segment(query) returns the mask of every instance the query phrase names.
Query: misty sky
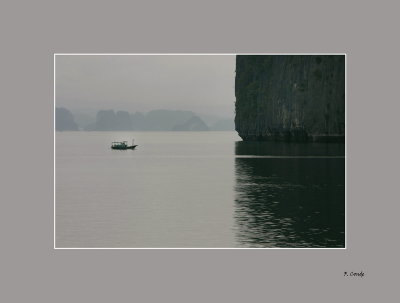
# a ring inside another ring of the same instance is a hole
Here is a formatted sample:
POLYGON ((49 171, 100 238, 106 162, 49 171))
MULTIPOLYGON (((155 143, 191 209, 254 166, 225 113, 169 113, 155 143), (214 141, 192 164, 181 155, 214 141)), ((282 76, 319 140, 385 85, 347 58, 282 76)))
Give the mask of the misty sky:
POLYGON ((155 109, 189 110, 202 114, 210 114, 225 117, 234 117, 234 97, 235 55, 91 55, 56 55, 56 107, 65 107, 73 111, 80 110, 87 112, 96 112, 101 109, 125 110, 133 113, 137 111, 146 112, 155 109))

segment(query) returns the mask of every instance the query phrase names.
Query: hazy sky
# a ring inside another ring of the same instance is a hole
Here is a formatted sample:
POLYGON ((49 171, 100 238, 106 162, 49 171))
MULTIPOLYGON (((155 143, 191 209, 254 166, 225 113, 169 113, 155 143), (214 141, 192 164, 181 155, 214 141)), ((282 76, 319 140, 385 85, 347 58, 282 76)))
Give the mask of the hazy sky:
POLYGON ((88 55, 56 55, 56 107, 65 107, 73 111, 80 110, 96 112, 101 109, 108 109, 146 112, 155 109, 189 110, 203 114, 211 114, 223 117, 233 117, 235 97, 234 92, 235 66, 235 55, 88 55))

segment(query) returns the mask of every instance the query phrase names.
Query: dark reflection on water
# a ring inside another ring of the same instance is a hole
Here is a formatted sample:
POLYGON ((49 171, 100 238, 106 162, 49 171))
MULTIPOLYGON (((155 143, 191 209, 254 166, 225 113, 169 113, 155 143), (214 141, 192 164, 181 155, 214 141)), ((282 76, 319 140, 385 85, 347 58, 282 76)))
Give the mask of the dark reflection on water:
POLYGON ((239 246, 250 247, 344 247, 345 243, 345 169, 344 144, 308 144, 286 143, 256 142, 236 142, 235 151, 236 155, 235 164, 236 184, 235 213, 236 236, 239 246))

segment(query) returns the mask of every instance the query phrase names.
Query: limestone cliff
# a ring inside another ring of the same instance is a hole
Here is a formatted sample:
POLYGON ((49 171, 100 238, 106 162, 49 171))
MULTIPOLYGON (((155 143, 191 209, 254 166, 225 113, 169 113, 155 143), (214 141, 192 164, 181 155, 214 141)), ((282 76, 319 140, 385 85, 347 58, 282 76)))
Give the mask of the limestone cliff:
POLYGON ((345 129, 345 55, 237 55, 236 60, 236 71, 235 86, 236 104, 235 128, 243 140, 312 141, 344 141, 345 129))

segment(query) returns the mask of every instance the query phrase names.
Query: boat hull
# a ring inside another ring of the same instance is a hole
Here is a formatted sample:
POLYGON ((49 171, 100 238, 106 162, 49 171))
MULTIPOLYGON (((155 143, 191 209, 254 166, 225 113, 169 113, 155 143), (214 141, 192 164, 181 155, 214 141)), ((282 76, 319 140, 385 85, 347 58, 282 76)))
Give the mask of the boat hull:
POLYGON ((132 150, 136 148, 138 146, 136 145, 131 145, 133 146, 128 146, 124 147, 120 146, 112 146, 111 149, 118 150, 126 150, 130 149, 132 150))

